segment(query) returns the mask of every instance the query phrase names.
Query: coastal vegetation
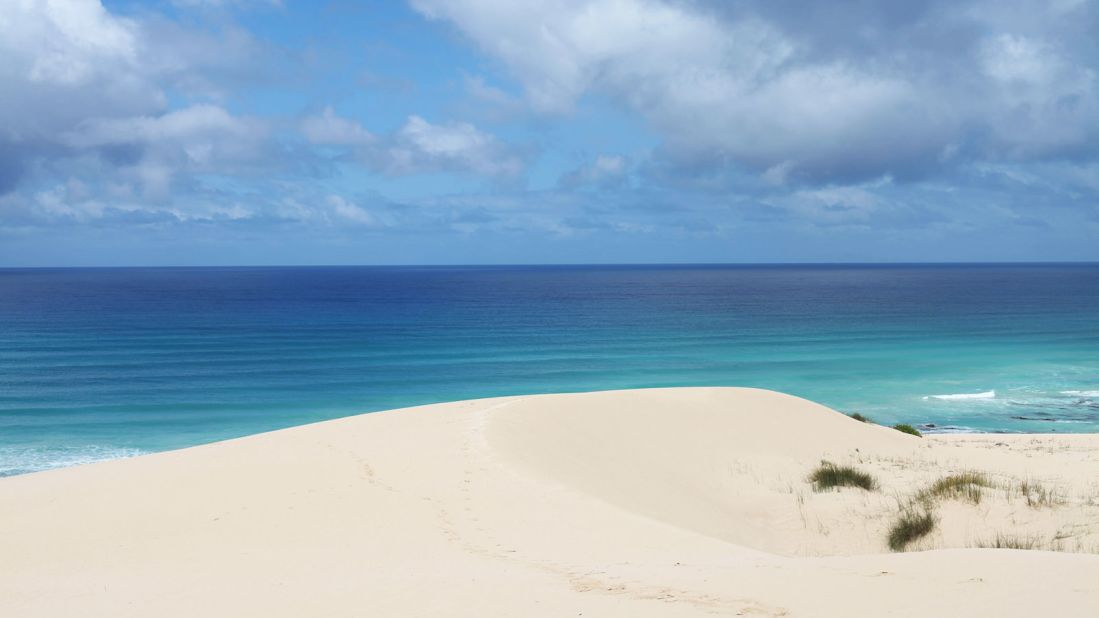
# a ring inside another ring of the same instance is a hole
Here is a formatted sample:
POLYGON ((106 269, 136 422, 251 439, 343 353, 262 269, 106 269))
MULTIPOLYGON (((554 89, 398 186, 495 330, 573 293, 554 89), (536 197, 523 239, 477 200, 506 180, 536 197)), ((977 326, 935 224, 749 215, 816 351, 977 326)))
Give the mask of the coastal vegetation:
POLYGON ((937 520, 930 505, 916 501, 905 506, 901 511, 898 518, 890 529, 888 536, 888 546, 893 551, 904 551, 909 545, 932 532, 935 527, 937 520))
POLYGON ((911 424, 896 424, 892 428, 901 432, 919 437, 922 437, 922 433, 911 424))
POLYGON ((981 503, 983 489, 993 487, 993 483, 985 473, 972 471, 967 471, 946 476, 937 480, 929 487, 918 494, 917 499, 927 503, 937 499, 956 499, 970 502, 976 505, 981 503))
POLYGON ((830 462, 822 461, 809 477, 818 492, 841 487, 854 487, 869 491, 875 490, 878 486, 877 481, 869 474, 849 466, 838 466, 830 462))
POLYGON ((1025 500, 1028 506, 1033 508, 1048 507, 1052 507, 1064 501, 1055 490, 1041 483, 1028 478, 1021 481, 1018 486, 1018 490, 1025 500))
POLYGON ((982 539, 975 542, 974 547, 983 548, 1032 550, 1041 548, 1041 539, 1034 535, 1011 535, 998 532, 995 536, 989 539, 982 539))
POLYGON ((987 474, 975 471, 964 471, 944 476, 918 492, 906 503, 902 506, 896 520, 891 527, 887 536, 887 544, 892 551, 905 551, 910 544, 931 533, 938 522, 936 511, 939 501, 953 499, 965 501, 976 505, 981 503, 983 489, 994 487, 987 474))
MULTIPOLYGON (((896 520, 888 532, 887 543, 892 551, 903 551, 913 542, 929 534, 939 521, 936 512, 941 502, 947 500, 957 500, 980 506, 988 490, 1009 501, 1016 496, 1021 496, 1030 508, 1053 507, 1065 503, 1065 498, 1057 489, 1028 478, 1020 481, 1008 480, 995 483, 988 473, 970 470, 953 473, 938 479, 928 486, 912 495, 901 507, 896 520)), ((997 532, 995 536, 977 540, 974 547, 991 548, 1064 550, 1063 540, 1072 536, 1059 534, 1048 542, 1043 542, 1041 537, 1036 535, 1020 535, 997 532)))

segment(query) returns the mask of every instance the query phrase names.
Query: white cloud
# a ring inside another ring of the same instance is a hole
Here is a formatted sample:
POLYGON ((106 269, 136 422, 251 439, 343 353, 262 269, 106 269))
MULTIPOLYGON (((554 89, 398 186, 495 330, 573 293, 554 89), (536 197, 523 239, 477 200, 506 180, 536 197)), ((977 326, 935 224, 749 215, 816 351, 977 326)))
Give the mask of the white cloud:
POLYGON ((95 200, 88 200, 86 195, 82 191, 74 189, 72 182, 66 185, 62 184, 37 192, 34 196, 34 203, 38 211, 50 218, 68 218, 80 221, 84 221, 101 217, 103 210, 103 205, 95 200))
POLYGON ((269 161, 266 125, 258 120, 234 116, 219 106, 200 104, 154 116, 89 119, 61 136, 61 142, 77 150, 91 150, 111 148, 129 148, 138 153, 133 162, 119 166, 118 173, 141 183, 147 197, 162 198, 170 191, 174 178, 182 172, 210 172, 222 174, 241 171, 242 166, 269 161))
POLYGON ((384 159, 380 163, 388 173, 399 174, 439 171, 471 172, 491 176, 514 176, 522 170, 522 162, 518 157, 507 151, 506 147, 492 136, 467 123, 457 122, 442 124, 433 124, 413 114, 393 137, 391 145, 384 151, 384 159))
POLYGON ((97 0, 19 0, 7 3, 0 15, 0 104, 0 194, 15 188, 25 175, 48 164, 53 173, 70 174, 78 168, 98 176, 118 171, 124 178, 108 180, 122 183, 141 182, 149 194, 165 192, 180 173, 223 166, 224 171, 239 169, 238 163, 258 160, 267 131, 257 121, 232 115, 218 105, 196 104, 173 110, 167 92, 185 99, 190 95, 202 98, 217 92, 215 75, 227 75, 253 61, 259 49, 249 35, 227 26, 216 35, 190 30, 151 14, 130 18, 112 14, 97 0), (100 165, 91 167, 88 161, 99 157, 100 165))
POLYGON ((944 163, 943 152, 979 152, 985 157, 1045 157, 1072 152, 1098 139, 1099 114, 1094 69, 1057 52, 1041 31, 1077 18, 1075 4, 1048 9, 1028 4, 1029 27, 1040 32, 1028 37, 995 30, 1028 23, 1020 17, 991 22, 991 15, 1011 13, 992 6, 970 10, 919 3, 905 12, 885 6, 856 9, 845 4, 835 10, 853 12, 843 29, 812 23, 813 8, 792 9, 748 2, 737 8, 721 2, 673 2, 669 0, 552 0, 535 4, 487 0, 410 0, 428 18, 450 21, 490 56, 502 63, 524 86, 530 107, 544 113, 566 113, 586 94, 604 95, 641 114, 664 138, 665 158, 683 167, 738 165, 780 179, 847 180, 885 175, 919 175, 944 163))
POLYGON ((52 138, 56 133, 88 117, 149 112, 164 106, 164 95, 145 76, 139 61, 141 54, 140 28, 135 21, 110 15, 97 0, 59 0, 52 2, 20 1, 6 3, 0 15, 0 92, 0 140, 29 141, 52 138))
POLYGON ((352 154, 366 166, 380 172, 396 176, 424 173, 447 172, 469 173, 498 178, 516 176, 523 170, 523 162, 514 150, 493 136, 466 122, 454 122, 434 124, 417 115, 411 115, 400 128, 388 135, 374 135, 354 120, 338 115, 328 106, 320 114, 306 117, 301 124, 301 133, 310 143, 342 149, 352 154))
POLYGON ((81 124, 77 129, 67 135, 67 141, 77 147, 89 147, 140 142, 159 143, 175 141, 188 142, 197 139, 204 140, 216 138, 230 140, 247 139, 263 131, 257 123, 234 117, 221 107, 205 104, 201 104, 173 111, 157 116, 142 116, 123 118, 93 119, 81 124))
POLYGON ((16 61, 18 71, 27 70, 26 77, 33 82, 69 85, 84 83, 103 75, 102 65, 135 65, 137 57, 137 27, 132 21, 110 15, 97 0, 76 0, 45 2, 20 0, 6 5, 0 21, 0 37, 9 59, 16 61))
POLYGON ((451 20, 490 53, 504 60, 524 82, 533 105, 544 111, 564 111, 593 86, 670 78, 683 69, 687 71, 686 80, 741 79, 775 68, 791 51, 786 41, 761 24, 746 24, 731 31, 711 17, 663 3, 638 0, 600 0, 592 2, 557 0, 532 5, 512 2, 413 0, 412 5, 428 17, 451 20), (732 70, 718 71, 724 65, 732 70))
POLYGON ((301 130, 306 139, 312 143, 320 145, 341 146, 361 146, 369 144, 375 141, 374 136, 357 122, 338 116, 331 107, 327 107, 319 114, 306 117, 302 123, 301 130))
POLYGON ((873 186, 829 186, 811 190, 795 191, 785 202, 787 207, 801 217, 819 223, 843 223, 847 224, 867 221, 886 205, 881 196, 873 190, 877 187, 873 186))
POLYGON ((342 220, 353 224, 371 227, 377 226, 379 221, 368 211, 338 195, 330 195, 325 199, 326 205, 334 216, 342 220))

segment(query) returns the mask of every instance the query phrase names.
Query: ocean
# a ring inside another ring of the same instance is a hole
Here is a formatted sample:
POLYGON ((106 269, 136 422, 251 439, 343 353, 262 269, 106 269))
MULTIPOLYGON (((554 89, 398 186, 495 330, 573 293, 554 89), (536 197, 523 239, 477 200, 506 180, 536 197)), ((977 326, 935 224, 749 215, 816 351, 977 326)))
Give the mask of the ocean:
POLYGON ((928 431, 1099 432, 1099 265, 859 265, 777 266, 679 265, 669 266, 379 267, 0 269, 0 476, 193 445, 362 412, 445 401, 518 394, 697 385, 755 386, 788 392, 888 424, 907 421, 928 431))

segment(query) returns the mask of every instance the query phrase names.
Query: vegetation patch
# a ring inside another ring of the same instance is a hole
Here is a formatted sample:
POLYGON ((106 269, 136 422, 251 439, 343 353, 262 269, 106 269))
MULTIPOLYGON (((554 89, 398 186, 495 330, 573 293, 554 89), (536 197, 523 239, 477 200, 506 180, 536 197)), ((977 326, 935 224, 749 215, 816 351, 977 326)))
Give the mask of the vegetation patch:
POLYGON ((1040 548, 1040 539, 1035 536, 1028 536, 1010 535, 998 533, 993 539, 979 540, 973 545, 978 548, 987 548, 1008 549, 1031 550, 1040 548))
POLYGON ((910 504, 902 510, 897 520, 890 529, 888 537, 888 547, 895 552, 904 551, 909 545, 932 532, 936 524, 936 518, 930 509, 925 505, 910 504))
POLYGON ((1025 479, 1019 483, 1019 491, 1025 500, 1028 506, 1035 508, 1055 506, 1063 501, 1056 491, 1036 481, 1025 479))
POLYGON ((928 488, 919 493, 917 498, 925 501, 933 499, 954 499, 967 501, 976 504, 980 504, 982 497, 982 488, 993 488, 993 483, 985 473, 968 471, 950 475, 939 479, 928 488))
POLYGON ((873 476, 849 466, 838 466, 824 460, 819 467, 813 471, 809 478, 817 491, 821 491, 841 487, 855 487, 870 491, 875 490, 878 485, 873 476))
POLYGON ((920 437, 922 437, 922 433, 917 429, 913 426, 909 424, 897 424, 892 427, 900 432, 920 437))
POLYGON ((849 414, 849 417, 860 422, 873 424, 872 419, 868 417, 856 412, 856 413, 849 414))

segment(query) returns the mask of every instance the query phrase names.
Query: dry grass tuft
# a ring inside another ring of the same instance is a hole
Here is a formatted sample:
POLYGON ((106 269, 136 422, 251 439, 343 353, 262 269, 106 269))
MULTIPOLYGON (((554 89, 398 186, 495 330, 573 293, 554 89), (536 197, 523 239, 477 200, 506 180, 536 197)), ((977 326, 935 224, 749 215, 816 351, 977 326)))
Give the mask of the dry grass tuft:
POLYGON ((1033 535, 1024 536, 1016 535, 1010 535, 1002 533, 998 533, 993 539, 977 540, 973 547, 982 548, 1013 549, 1024 550, 1030 550, 1039 549, 1041 545, 1041 539, 1033 535))
POLYGON ((897 520, 890 529, 887 540, 889 548, 893 551, 904 551, 910 544, 932 532, 937 522, 936 518, 930 509, 926 504, 912 503, 902 509, 897 520))
POLYGON ((979 505, 983 497, 982 488, 993 488, 993 483, 986 474, 980 472, 968 471, 943 477, 936 481, 928 488, 920 492, 916 497, 921 500, 946 499, 954 499, 967 501, 979 505))
POLYGON ((1020 493, 1026 501, 1027 505, 1033 508, 1052 507, 1063 503, 1064 499, 1053 489, 1039 482, 1029 479, 1025 479, 1019 483, 1018 489, 1020 493))
POLYGON ((811 473, 809 479, 814 485, 817 492, 840 487, 855 487, 870 491, 875 490, 878 486, 877 481, 869 474, 848 466, 839 466, 823 460, 819 467, 811 473))

